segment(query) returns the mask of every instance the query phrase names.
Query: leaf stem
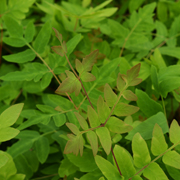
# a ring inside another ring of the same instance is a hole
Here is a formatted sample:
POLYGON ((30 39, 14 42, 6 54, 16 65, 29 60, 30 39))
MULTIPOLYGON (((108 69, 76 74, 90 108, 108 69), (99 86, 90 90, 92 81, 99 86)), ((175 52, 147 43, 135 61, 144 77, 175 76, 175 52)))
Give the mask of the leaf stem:
POLYGON ((104 127, 105 125, 112 114, 114 110, 122 95, 125 89, 126 91, 127 87, 127 84, 122 91, 120 93, 117 100, 112 108, 112 109, 109 115, 103 125, 104 127))
MULTIPOLYGON (((60 86, 61 83, 58 78, 53 71, 49 66, 42 58, 32 47, 29 43, 26 42, 26 44, 37 56, 45 65, 49 70, 55 78, 56 80, 59 84, 60 86)), ((78 109, 71 98, 68 93, 65 93, 74 106, 76 110, 77 109, 78 109)))
POLYGON ((76 31, 77 23, 78 25, 79 18, 77 16, 74 28, 74 33, 76 31))
MULTIPOLYGON (((164 113, 167 121, 167 117, 166 110, 164 100, 162 95, 161 94, 162 103, 164 111, 164 113)), ((168 121, 167 122, 168 124, 168 121)))
POLYGON ((94 108, 87 93, 87 91, 86 91, 84 86, 80 78, 77 74, 73 67, 72 66, 65 52, 64 53, 64 54, 69 65, 75 75, 81 84, 81 85, 83 89, 90 104, 93 109, 94 109, 94 108))
POLYGON ((114 159, 119 172, 122 177, 122 173, 121 172, 118 164, 115 156, 113 150, 111 146, 111 151, 114 159))
POLYGON ((126 44, 129 38, 135 29, 136 29, 138 25, 142 20, 141 17, 136 24, 134 26, 130 32, 127 37, 126 37, 121 50, 119 57, 121 57, 124 50, 126 44))

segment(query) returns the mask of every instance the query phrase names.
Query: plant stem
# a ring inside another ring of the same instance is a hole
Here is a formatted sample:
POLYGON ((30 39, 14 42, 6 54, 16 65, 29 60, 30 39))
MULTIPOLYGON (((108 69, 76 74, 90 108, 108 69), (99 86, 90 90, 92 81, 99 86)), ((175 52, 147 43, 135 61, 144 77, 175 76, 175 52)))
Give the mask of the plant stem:
POLYGON ((111 111, 104 124, 103 125, 104 127, 105 125, 112 114, 114 110, 122 95, 125 89, 126 91, 127 87, 127 84, 122 91, 120 93, 118 98, 111 111))
POLYGON ((122 177, 122 173, 121 172, 118 164, 115 156, 113 150, 111 146, 111 151, 114 159, 119 172, 122 177))
POLYGON ((136 24, 134 26, 130 32, 127 37, 126 37, 121 50, 119 57, 121 57, 125 47, 126 43, 133 32, 137 27, 138 25, 142 20, 141 17, 136 24))
POLYGON ((165 110, 165 105, 162 95, 161 96, 163 106, 164 112, 166 118, 167 120, 166 108, 165 110))
POLYGON ((13 105, 15 103, 21 94, 23 90, 21 89, 19 93, 12 103, 10 104, 13 105))
POLYGON ((77 23, 78 25, 79 18, 77 16, 74 28, 74 33, 76 31, 77 23))
POLYGON ((75 75, 81 84, 81 85, 83 89, 90 104, 93 109, 94 109, 94 108, 91 102, 86 90, 85 89, 83 84, 80 78, 77 74, 73 67, 72 66, 65 52, 64 53, 64 54, 69 65, 75 75))
MULTIPOLYGON (((40 57, 39 58, 46 66, 53 75, 54 76, 56 80, 59 84, 60 86, 61 83, 58 78, 53 71, 49 66, 42 58, 32 47, 29 43, 26 42, 26 45, 38 56, 36 57, 40 57)), ((78 109, 71 98, 68 94, 69 93, 65 93, 74 106, 76 110, 77 109, 78 109)))

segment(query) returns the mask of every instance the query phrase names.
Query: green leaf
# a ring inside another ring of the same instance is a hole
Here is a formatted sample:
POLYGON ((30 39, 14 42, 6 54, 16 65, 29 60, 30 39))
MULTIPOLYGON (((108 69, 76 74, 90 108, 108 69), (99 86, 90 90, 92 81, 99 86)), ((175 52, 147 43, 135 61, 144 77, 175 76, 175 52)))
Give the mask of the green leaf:
POLYGON ((41 54, 42 53, 43 53, 48 43, 51 36, 51 30, 52 32, 51 26, 51 22, 49 21, 47 21, 43 26, 39 33, 38 34, 34 42, 33 46, 36 52, 41 54))
POLYGON ((154 162, 152 163, 144 169, 143 174, 147 179, 152 180, 168 180, 167 176, 166 175, 162 169, 157 163, 154 162))
POLYGON ((113 106, 117 100, 117 96, 113 91, 109 85, 109 84, 106 83, 104 89, 104 95, 106 102, 109 107, 113 107, 113 106))
POLYGON ((7 179, 10 180, 24 180, 26 175, 24 174, 17 174, 13 175, 9 178, 7 179))
POLYGON ((105 103, 102 97, 103 96, 99 96, 97 103, 97 108, 99 120, 101 123, 105 123, 106 119, 109 117, 110 111, 110 110, 106 102, 105 103))
POLYGON ((114 150, 114 154, 116 158, 117 162, 123 176, 124 177, 127 179, 128 179, 133 176, 135 175, 136 171, 136 170, 133 164, 132 158, 129 152, 120 146, 116 145, 115 144, 114 150))
POLYGON ((154 52, 154 59, 153 57, 152 61, 155 66, 156 64, 158 68, 161 69, 162 67, 166 67, 166 65, 162 56, 159 50, 159 49, 156 48, 154 52))
POLYGON ((91 150, 86 150, 88 149, 84 150, 84 152, 82 156, 78 155, 76 156, 73 154, 67 154, 67 157, 70 161, 71 162, 76 166, 79 167, 80 171, 83 172, 91 172, 97 169, 98 169, 98 168, 95 162, 94 157, 91 150))
POLYGON ((175 89, 179 88, 180 84, 180 77, 171 77, 167 78, 161 81, 159 85, 159 87, 160 91, 164 98, 165 97, 166 97, 168 93, 169 92, 173 91, 175 89))
POLYGON ((125 81, 122 77, 124 76, 119 73, 118 75, 117 82, 117 87, 120 92, 125 88, 126 84, 125 85, 125 81))
POLYGON ((180 176, 180 170, 175 168, 171 166, 166 165, 166 168, 171 177, 175 180, 178 180, 180 176))
POLYGON ((87 137, 89 141, 92 148, 93 154, 95 157, 98 151, 98 141, 96 133, 93 131, 88 131, 87 133, 87 137))
POLYGON ((54 116, 53 117, 54 122, 57 127, 60 127, 65 124, 66 120, 66 118, 65 114, 58 114, 54 116))
POLYGON ((15 47, 22 47, 26 45, 26 43, 24 39, 23 38, 13 37, 3 37, 3 42, 4 42, 9 45, 15 47))
POLYGON ((34 60, 36 56, 36 55, 31 49, 27 49, 27 50, 19 52, 19 53, 8 55, 3 56, 3 58, 9 62, 22 63, 23 63, 34 60))
POLYGON ((165 140, 165 138, 163 134, 162 130, 158 124, 155 124, 153 132, 153 135, 151 143, 151 150, 153 154, 153 155, 157 156, 161 154, 167 150, 168 146, 165 140))
POLYGON ((80 34, 76 34, 75 36, 66 43, 67 49, 67 54, 68 58, 69 56, 74 50, 81 40, 82 40, 83 36, 80 34))
POLYGON ((61 84, 56 91, 58 93, 64 93, 68 92, 71 93, 75 92, 76 97, 80 92, 81 88, 81 83, 79 81, 72 72, 68 71, 66 71, 66 73, 68 77, 68 78, 65 79, 61 84))
POLYGON ((131 140, 132 140, 134 135, 138 132, 139 132, 143 139, 147 140, 152 138, 153 129, 156 123, 160 126, 163 132, 163 134, 167 133, 169 130, 169 129, 166 118, 162 112, 160 112, 155 115, 149 118, 145 121, 141 123, 137 126, 131 131, 129 133, 126 137, 126 139, 131 140))
POLYGON ((152 83, 156 91, 160 93, 159 88, 159 82, 158 78, 157 69, 156 67, 152 65, 151 68, 151 77, 152 83))
POLYGON ((79 123, 81 126, 83 130, 87 130, 89 127, 88 128, 88 123, 86 121, 79 113, 75 112, 74 113, 75 115, 79 122, 79 123))
POLYGON ((9 33, 12 37, 16 37, 18 38, 23 37, 23 27, 13 18, 9 16, 4 16, 4 21, 6 26, 9 33))
POLYGON ((14 159, 14 161, 16 165, 17 171, 21 173, 26 174, 26 178, 29 179, 30 179, 31 176, 32 178, 33 173, 32 169, 28 163, 28 162, 24 155, 20 154, 22 155, 20 155, 14 159))
POLYGON ((30 43, 33 39, 35 34, 35 27, 33 22, 31 20, 27 25, 26 29, 25 30, 25 40, 28 42, 26 43, 30 43))
POLYGON ((49 142, 47 138, 42 136, 36 140, 34 146, 35 144, 35 152, 39 161, 43 164, 47 159, 47 156, 48 158, 50 148, 49 147, 49 142))
POLYGON ((111 141, 111 137, 109 131, 106 127, 101 127, 96 129, 96 133, 98 136, 101 144, 103 148, 107 155, 109 154, 111 150, 111 146, 112 142, 111 141))
POLYGON ((0 129, 3 128, 13 125, 17 120, 21 112, 24 105, 24 103, 18 103, 20 104, 13 105, 4 111, 3 112, 0 116, 0 129))
POLYGON ((147 145, 145 141, 141 136, 139 133, 136 133, 133 138, 132 141, 132 147, 133 153, 134 165, 139 168, 142 168, 151 162, 151 159, 147 145))
POLYGON ((15 143, 9 148, 8 148, 7 152, 14 158, 25 152, 30 150, 35 140, 37 140, 39 137, 40 136, 39 133, 35 132, 35 134, 33 131, 25 130, 26 131, 22 131, 18 134, 17 138, 21 138, 21 140, 15 143))
POLYGON ((133 1, 135 0, 130 0, 129 5, 129 10, 131 14, 134 10, 136 10, 142 5, 145 0, 139 0, 133 1))
POLYGON ((162 160, 164 163, 165 164, 171 166, 175 168, 180 169, 180 162, 179 164, 180 160, 180 154, 175 151, 171 151, 167 152, 163 157, 162 160))
POLYGON ((137 101, 138 97, 130 90, 125 90, 122 94, 122 95, 126 100, 131 101, 137 101))
POLYGON ((66 123, 66 126, 76 135, 78 135, 80 132, 76 125, 75 125, 72 123, 66 123))
POLYGON ((139 107, 133 106, 134 105, 130 105, 123 103, 118 103, 115 108, 114 110, 114 114, 118 116, 127 116, 131 115, 135 113, 139 110, 139 107))
POLYGON ((7 157, 8 159, 5 165, 0 168, 0 177, 3 177, 3 179, 8 179, 13 175, 17 173, 17 170, 15 165, 13 161, 13 159, 8 153, 1 151, 0 152, 1 156, 3 155, 7 157))
POLYGON ((162 54, 165 55, 171 56, 179 59, 180 53, 180 47, 160 47, 159 49, 162 54))
POLYGON ((168 17, 168 7, 166 3, 162 1, 163 2, 159 1, 161 2, 158 2, 157 7, 157 15, 159 20, 163 22, 167 21, 168 17))
POLYGON ((126 133, 132 130, 133 128, 133 127, 127 124, 123 121, 115 117, 110 117, 106 124, 106 125, 111 132, 123 134, 124 133, 126 133))
POLYGON ((88 111, 87 112, 89 123, 92 128, 97 127, 100 125, 100 122, 97 114, 95 110, 90 106, 88 106, 88 111))
POLYGON ((78 169, 78 167, 76 166, 67 159, 63 159, 61 162, 61 164, 58 170, 58 173, 60 177, 69 176, 71 174, 75 173, 78 169))
POLYGON ((97 80, 96 79, 96 77, 92 74, 87 72, 83 72, 80 77, 81 78, 83 82, 88 82, 97 80))
POLYGON ((0 3, 0 14, 2 14, 6 11, 7 7, 6 0, 1 0, 0 3))
POLYGON ((124 178, 120 176, 119 172, 118 171, 111 163, 100 156, 97 155, 95 158, 96 163, 99 168, 105 177, 109 180, 123 180, 124 178))
POLYGON ((9 140, 15 137, 16 135, 17 137, 17 135, 20 131, 16 129, 9 127, 4 127, 6 128, 1 128, 0 131, 0 142, 8 141, 9 140))
POLYGON ((173 120, 170 127, 169 132, 169 137, 171 142, 175 144, 179 142, 180 140, 180 127, 177 121, 175 120, 173 120))
POLYGON ((8 161, 9 159, 7 155, 5 155, 1 150, 0 152, 0 168, 4 166, 8 161))
POLYGON ((163 109, 161 105, 150 98, 146 93, 141 90, 136 89, 136 94, 138 98, 137 103, 137 104, 140 109, 146 116, 146 117, 150 117, 158 113, 159 112, 163 112, 163 109))

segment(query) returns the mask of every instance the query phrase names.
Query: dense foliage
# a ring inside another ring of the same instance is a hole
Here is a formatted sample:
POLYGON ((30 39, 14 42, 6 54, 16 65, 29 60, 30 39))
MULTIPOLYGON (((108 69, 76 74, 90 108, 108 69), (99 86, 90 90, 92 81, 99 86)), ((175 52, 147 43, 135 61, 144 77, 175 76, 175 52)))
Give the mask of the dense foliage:
POLYGON ((170 0, 122 0, 118 1, 106 0, 70 0, 66 1, 54 0, 0 0, 0 27, 1 31, 0 52, 0 167, 0 180, 34 180, 38 179, 53 180, 144 180, 180 180, 180 171, 180 72, 180 1, 170 0))

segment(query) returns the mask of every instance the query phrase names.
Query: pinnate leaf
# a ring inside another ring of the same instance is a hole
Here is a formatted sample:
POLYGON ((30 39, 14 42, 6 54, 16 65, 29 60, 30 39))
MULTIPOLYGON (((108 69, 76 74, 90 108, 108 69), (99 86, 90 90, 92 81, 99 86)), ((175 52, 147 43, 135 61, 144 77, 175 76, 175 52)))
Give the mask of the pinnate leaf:
POLYGON ((98 116, 95 110, 90 106, 88 106, 88 112, 87 112, 90 125, 92 128, 99 126, 100 124, 98 116))
POLYGON ((80 77, 81 78, 83 82, 88 82, 97 80, 96 79, 96 77, 92 74, 87 72, 83 72, 80 77))
POLYGON ((76 135, 70 134, 68 136, 69 140, 70 139, 67 143, 64 150, 64 154, 67 154, 72 153, 76 155, 77 156, 80 150, 80 154, 82 157, 83 151, 83 139, 82 135, 74 136, 76 135))
POLYGON ((123 103, 118 103, 114 110, 114 114, 118 116, 127 116, 131 115, 135 113, 139 110, 139 107, 133 106, 134 105, 130 105, 123 103))
POLYGON ((137 78, 139 74, 141 64, 140 63, 134 66, 129 70, 127 71, 127 75, 125 76, 123 76, 123 78, 126 82, 128 85, 129 86, 134 86, 138 84, 142 81, 141 79, 137 78))
POLYGON ((180 162, 179 164, 180 160, 180 154, 175 151, 171 151, 169 152, 168 152, 164 155, 162 159, 165 164, 171 166, 175 168, 180 169, 180 162))
POLYGON ((124 177, 127 179, 128 179, 134 175, 135 175, 136 171, 136 170, 133 164, 132 159, 128 151, 121 147, 122 146, 115 145, 114 150, 114 154, 116 158, 117 162, 123 176, 124 177))
POLYGON ((107 155, 110 153, 111 149, 111 143, 112 145, 111 141, 111 137, 109 131, 106 127, 101 127, 97 129, 96 128, 96 133, 98 136, 101 144, 103 148, 107 155))
POLYGON ((49 152, 49 142, 47 138, 42 136, 36 141, 35 142, 35 150, 38 160, 43 164, 46 160, 48 156, 49 152))
POLYGON ((117 87, 120 92, 124 89, 126 85, 124 79, 123 79, 121 74, 119 72, 117 80, 117 87))
POLYGON ((45 49, 45 48, 49 41, 51 36, 51 30, 52 32, 51 26, 51 22, 49 21, 47 21, 43 26, 39 33, 38 34, 34 42, 33 46, 36 51, 36 52, 41 53, 43 53, 45 49))
POLYGON ((78 128, 77 127, 77 126, 72 123, 66 123, 66 126, 76 135, 78 135, 80 133, 78 128))
POLYGON ((13 105, 4 111, 2 113, 0 116, 0 129, 3 128, 13 125, 17 120, 21 112, 24 105, 25 104, 21 103, 19 104, 13 105))
POLYGON ((133 138, 132 143, 133 156, 134 160, 134 165, 139 168, 141 168, 145 166, 149 163, 150 163, 151 159, 147 145, 145 141, 141 136, 139 133, 136 133, 133 138))
POLYGON ((61 46, 55 46, 51 47, 54 52, 59 55, 63 57, 64 56, 64 52, 61 46))
POLYGON ((58 32, 59 31, 54 28, 54 27, 52 28, 54 31, 56 36, 62 45, 62 35, 58 32))
POLYGON ((89 141, 92 148, 93 154, 95 157, 98 151, 98 139, 96 133, 93 131, 88 131, 87 133, 87 137, 89 141))
POLYGON ((104 95, 106 102, 109 107, 112 107, 115 103, 117 100, 117 96, 113 91, 109 85, 109 84, 106 83, 104 89, 104 95))
POLYGON ((137 97, 131 90, 125 90, 122 95, 126 100, 131 101, 137 101, 138 98, 137 97))
POLYGON ((170 141, 175 144, 179 142, 180 140, 180 127, 177 121, 175 120, 173 120, 170 127, 169 134, 170 137, 170 141))
POLYGON ((117 169, 117 168, 114 167, 111 163, 100 156, 97 155, 95 158, 96 163, 99 168, 105 177, 109 180, 122 180, 125 179, 121 177, 117 169))
POLYGON ((75 115, 79 122, 79 123, 83 130, 87 130, 88 129, 88 125, 86 121, 79 113, 75 112, 74 113, 75 115))
POLYGON ((104 123, 108 117, 110 113, 110 110, 106 102, 105 103, 102 97, 103 96, 99 96, 97 104, 97 108, 99 119, 101 123, 104 123))
POLYGON ((66 73, 68 77, 68 78, 65 79, 61 84, 56 91, 58 93, 64 93, 68 92, 71 93, 75 92, 76 97, 80 92, 81 88, 81 83, 79 81, 72 72, 68 71, 66 71, 66 73))
POLYGON ((90 71, 91 70, 93 65, 96 61, 99 51, 100 50, 95 50, 92 52, 84 58, 83 59, 82 63, 84 71, 90 71))
POLYGON ((120 133, 120 134, 128 132, 132 130, 133 128, 133 127, 127 124, 123 121, 115 117, 110 117, 106 124, 106 125, 110 131, 116 133, 120 133))
POLYGON ((168 147, 167 142, 166 144, 165 138, 162 131, 161 127, 157 124, 155 124, 153 132, 153 135, 151 145, 151 150, 154 155, 157 156, 166 151, 168 147))
POLYGON ((152 163, 147 167, 144 169, 143 174, 147 179, 152 180, 168 180, 168 179, 166 175, 159 165, 156 163, 154 162, 152 163))

